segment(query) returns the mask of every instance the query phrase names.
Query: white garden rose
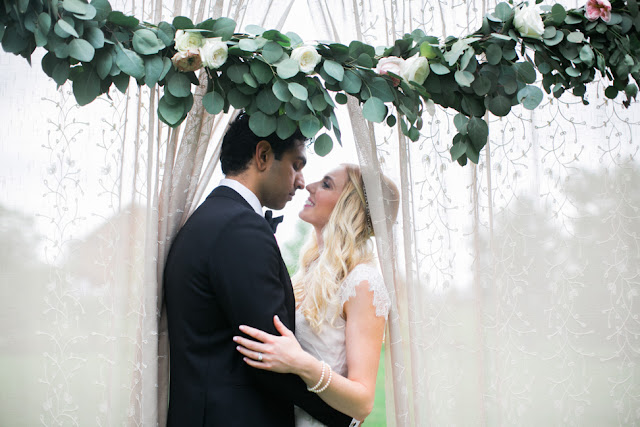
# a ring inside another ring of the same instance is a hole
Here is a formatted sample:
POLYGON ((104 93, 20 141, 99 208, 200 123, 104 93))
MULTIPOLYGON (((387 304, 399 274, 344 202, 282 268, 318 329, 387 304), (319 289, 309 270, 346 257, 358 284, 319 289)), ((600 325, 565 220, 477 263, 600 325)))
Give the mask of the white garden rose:
POLYGON ((413 81, 421 85, 423 84, 427 77, 430 71, 429 64, 427 58, 420 56, 417 54, 412 57, 406 60, 402 66, 401 77, 407 82, 413 81))
POLYGON ((177 30, 174 38, 175 44, 175 49, 180 52, 196 50, 203 46, 203 39, 202 35, 198 32, 192 32, 181 30, 177 30))
POLYGON ((301 46, 293 50, 291 54, 290 59, 297 61, 299 65, 300 71, 306 74, 313 73, 316 66, 321 60, 321 57, 314 46, 301 46))
POLYGON ((202 58, 203 65, 208 68, 216 69, 222 66, 226 61, 228 57, 228 45, 219 38, 207 38, 205 41, 204 46, 200 48, 200 54, 202 58))
POLYGON ((542 39, 542 35, 544 32, 544 25, 539 12, 535 7, 523 6, 523 7, 516 9, 513 22, 515 27, 523 37, 528 37, 538 39, 542 39))

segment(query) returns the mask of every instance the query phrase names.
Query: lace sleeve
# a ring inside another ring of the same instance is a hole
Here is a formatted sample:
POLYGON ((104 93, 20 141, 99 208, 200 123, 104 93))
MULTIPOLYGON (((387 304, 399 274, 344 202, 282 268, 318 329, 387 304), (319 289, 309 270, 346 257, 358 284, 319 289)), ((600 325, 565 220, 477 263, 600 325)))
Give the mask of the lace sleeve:
POLYGON ((390 298, 382 277, 379 271, 374 267, 368 264, 359 264, 348 275, 342 285, 341 300, 341 306, 356 294, 356 286, 366 280, 369 284, 369 290, 374 292, 373 304, 376 309, 376 316, 380 317, 383 316, 386 318, 390 309, 390 298))

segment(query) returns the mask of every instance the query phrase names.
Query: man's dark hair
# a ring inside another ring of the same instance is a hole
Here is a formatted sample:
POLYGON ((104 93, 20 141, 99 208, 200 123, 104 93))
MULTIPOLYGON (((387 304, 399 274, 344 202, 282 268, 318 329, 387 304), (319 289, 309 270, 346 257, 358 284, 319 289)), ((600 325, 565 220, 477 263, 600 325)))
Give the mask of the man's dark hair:
POLYGON ((254 134, 249 126, 249 115, 242 111, 231 124, 223 139, 220 158, 222 171, 225 175, 236 175, 245 171, 248 167, 249 163, 255 152, 256 147, 259 141, 266 140, 270 144, 275 156, 275 160, 281 160, 283 154, 290 149, 294 147, 296 141, 306 141, 307 139, 298 128, 289 138, 284 140, 280 139, 275 132, 266 137, 259 137, 254 134))

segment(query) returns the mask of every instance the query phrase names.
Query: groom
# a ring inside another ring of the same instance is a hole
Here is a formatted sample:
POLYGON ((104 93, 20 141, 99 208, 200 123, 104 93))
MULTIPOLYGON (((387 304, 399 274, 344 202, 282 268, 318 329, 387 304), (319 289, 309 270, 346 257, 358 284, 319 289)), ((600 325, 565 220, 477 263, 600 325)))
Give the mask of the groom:
POLYGON ((300 377, 254 369, 245 364, 232 338, 239 333, 238 326, 244 323, 277 335, 272 320, 276 313, 289 329, 295 328, 295 304, 291 283, 272 230, 262 214, 262 206, 280 210, 291 200, 296 190, 304 188, 302 169, 306 165, 305 139, 299 131, 284 141, 274 134, 265 138, 256 137, 248 126, 249 117, 242 113, 231 125, 224 137, 221 152, 222 171, 226 176, 188 220, 175 238, 169 253, 164 272, 164 284, 170 343, 170 390, 168 427, 213 426, 294 426, 293 406, 297 405, 325 424, 349 426, 351 419, 327 406, 317 395, 307 391, 300 377))

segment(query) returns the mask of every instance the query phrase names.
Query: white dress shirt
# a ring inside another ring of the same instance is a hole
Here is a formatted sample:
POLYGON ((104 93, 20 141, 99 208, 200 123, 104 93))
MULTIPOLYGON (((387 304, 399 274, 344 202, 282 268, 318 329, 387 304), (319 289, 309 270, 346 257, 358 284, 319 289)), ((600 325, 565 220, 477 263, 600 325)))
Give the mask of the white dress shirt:
POLYGON ((223 178, 218 185, 230 187, 241 195, 249 204, 253 208, 255 212, 261 216, 264 216, 262 209, 262 205, 257 197, 254 193, 241 183, 233 179, 223 178))

